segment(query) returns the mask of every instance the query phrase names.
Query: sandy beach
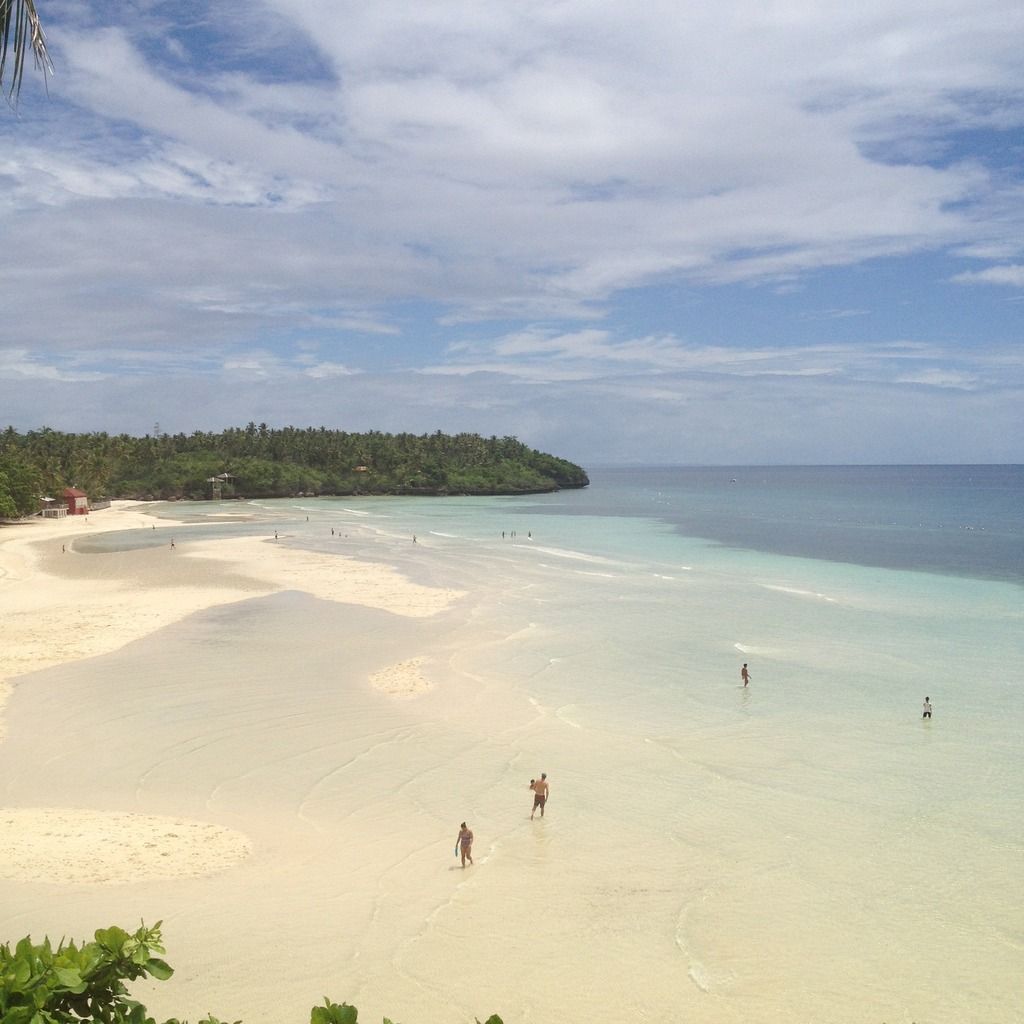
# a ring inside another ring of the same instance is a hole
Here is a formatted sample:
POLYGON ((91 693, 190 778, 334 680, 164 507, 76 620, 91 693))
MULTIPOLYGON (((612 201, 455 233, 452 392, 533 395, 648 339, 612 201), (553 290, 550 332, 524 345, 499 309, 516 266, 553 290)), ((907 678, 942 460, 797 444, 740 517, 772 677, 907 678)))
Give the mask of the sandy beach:
POLYGON ((155 523, 143 502, 117 501, 112 507, 86 516, 47 520, 38 519, 0 528, 0 616, 4 624, 5 655, 0 670, 0 737, 3 733, 2 705, 13 678, 46 668, 109 653, 202 609, 284 590, 300 590, 326 600, 356 603, 406 616, 431 615, 447 607, 458 594, 417 586, 384 566, 349 561, 344 574, 336 573, 336 560, 289 549, 267 537, 199 542, 185 547, 171 544, 187 535, 189 525, 164 518, 155 523), (154 528, 155 524, 167 542, 158 549, 118 553, 104 558, 76 557, 75 539, 101 532, 154 528))
MULTIPOLYGON (((212 1003, 251 1022, 303 1019, 326 988, 340 1000, 357 998, 361 986, 337 973, 338 956, 357 962, 376 943, 391 947, 443 901, 436 876, 427 886, 421 868, 400 881, 393 869, 417 851, 433 860, 448 843, 449 796, 410 822, 407 807, 389 796, 408 774, 428 776, 433 755, 414 745, 425 713, 415 706, 434 691, 432 675, 445 666, 422 652, 446 633, 443 623, 462 595, 458 591, 415 583, 387 564, 301 550, 269 526, 262 536, 199 539, 187 522, 149 517, 144 504, 121 502, 85 518, 23 523, 0 530, 0 617, 4 624, 5 736, 0 744, 0 901, 5 940, 26 933, 88 937, 97 926, 163 919, 170 960, 179 968, 173 986, 138 984, 134 990, 159 1015, 200 1016, 212 1003), (219 956, 270 965, 281 942, 291 982, 267 988, 224 978, 219 956), (256 618, 253 641, 228 654, 230 669, 211 668, 210 643, 223 657, 229 623, 256 618), (99 533, 142 531, 149 546, 84 554, 99 533), (333 937, 329 956, 314 953, 325 903, 341 916, 322 933, 333 937), (290 663, 321 681, 300 691, 287 676, 290 663), (390 895, 411 886, 424 892, 389 909, 390 895)), ((390 953, 378 965, 386 979, 390 953)))
MULTIPOLYGON (((3 709, 16 677, 109 654, 204 609, 285 591, 299 591, 323 600, 355 604, 411 618, 431 616, 449 607, 460 596, 455 592, 419 586, 383 565, 347 560, 339 574, 338 559, 287 548, 283 537, 241 538, 187 543, 189 524, 146 515, 146 503, 122 501, 86 517, 28 521, 0 528, 0 619, 3 623, 4 655, 0 678, 0 738, 4 733, 3 709), (78 554, 75 542, 102 532, 157 529, 163 542, 157 547, 96 556, 78 554)), ((55 883, 126 884, 144 880, 194 877, 223 870, 251 855, 253 845, 245 835, 217 824, 80 807, 0 807, 0 879, 55 883)), ((431 688, 421 671, 423 658, 413 658, 379 669, 370 680, 378 692, 408 698, 431 688)))
POLYGON ((1019 602, 997 585, 873 571, 718 550, 620 520, 514 515, 512 503, 324 499, 159 508, 119 504, 88 518, 0 528, 1 672, 9 690, 0 742, 0 939, 89 937, 98 927, 162 923, 173 979, 131 987, 156 1018, 245 1020, 245 1024, 302 1022, 324 995, 359 1006, 360 1019, 449 1024, 499 1012, 508 1024, 598 1021, 617 1015, 662 1024, 691 1019, 733 1024, 765 1019, 1010 1024, 1016 1020, 1019 909, 1004 894, 1019 890, 1019 787, 988 785, 993 774, 1017 777, 1013 691, 1000 680, 1000 642, 1019 622, 1019 602), (971 680, 993 680, 975 710, 962 695, 955 729, 952 691, 935 683, 954 661, 971 680), (529 780, 546 771, 552 787, 545 817, 532 820, 529 780), (460 820, 475 831, 474 866, 463 871, 454 848, 460 820), (918 690, 936 700, 936 720, 921 726, 918 690), (737 676, 742 660, 753 664, 749 688, 737 676))

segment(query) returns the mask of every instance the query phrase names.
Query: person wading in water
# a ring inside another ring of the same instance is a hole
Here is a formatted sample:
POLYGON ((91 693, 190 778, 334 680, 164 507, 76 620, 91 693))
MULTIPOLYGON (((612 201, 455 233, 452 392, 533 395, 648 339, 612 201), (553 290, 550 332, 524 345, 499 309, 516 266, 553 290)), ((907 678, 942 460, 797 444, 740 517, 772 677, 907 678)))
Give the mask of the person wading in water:
POLYGON ((466 822, 461 822, 460 831, 457 838, 457 845, 461 853, 461 866, 465 869, 467 858, 472 866, 474 862, 471 853, 474 835, 472 831, 467 826, 466 822))

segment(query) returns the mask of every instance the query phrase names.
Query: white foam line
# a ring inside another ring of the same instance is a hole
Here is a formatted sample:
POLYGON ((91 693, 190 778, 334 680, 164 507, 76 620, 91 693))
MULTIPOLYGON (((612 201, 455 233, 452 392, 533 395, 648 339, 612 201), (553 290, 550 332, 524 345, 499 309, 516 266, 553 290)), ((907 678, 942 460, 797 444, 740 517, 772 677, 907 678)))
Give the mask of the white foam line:
POLYGON ((586 554, 579 552, 569 550, 538 546, 535 545, 535 550, 552 556, 593 563, 613 566, 617 566, 623 564, 617 561, 599 556, 586 554))
POLYGON ((780 585, 764 584, 759 584, 762 588, 784 593, 792 594, 798 596, 810 597, 832 603, 839 603, 836 599, 819 592, 815 592, 803 589, 788 587, 780 585))
MULTIPOLYGON (((580 731, 583 727, 579 724, 573 721, 563 714, 564 708, 559 708, 555 713, 557 718, 561 721, 580 731)), ((567 705, 564 707, 569 708, 574 707, 574 705, 567 705)))

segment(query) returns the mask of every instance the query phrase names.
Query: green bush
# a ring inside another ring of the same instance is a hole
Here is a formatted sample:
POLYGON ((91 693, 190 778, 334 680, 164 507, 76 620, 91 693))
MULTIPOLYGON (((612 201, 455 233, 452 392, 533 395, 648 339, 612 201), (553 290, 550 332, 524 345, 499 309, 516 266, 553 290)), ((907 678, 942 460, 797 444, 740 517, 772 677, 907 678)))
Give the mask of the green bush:
MULTIPOLYGON (((143 976, 165 981, 174 973, 170 965, 153 954, 164 954, 159 923, 148 929, 144 924, 132 935, 117 927, 97 930, 93 942, 79 944, 62 940, 54 949, 47 937, 42 944, 33 944, 30 937, 22 938, 12 950, 9 944, 0 944, 0 1024, 80 1024, 87 1021, 102 1024, 157 1024, 143 1005, 130 998, 125 983, 143 976)), ((325 998, 323 1006, 312 1007, 309 1024, 357 1024, 358 1011, 348 1004, 334 1004, 325 998)), ((209 1015, 198 1024, 227 1024, 209 1015)), ((483 1024, 503 1024, 494 1014, 483 1024)), ((163 1024, 185 1024, 175 1018, 163 1024)), ((386 1017, 383 1024, 393 1024, 386 1017)))

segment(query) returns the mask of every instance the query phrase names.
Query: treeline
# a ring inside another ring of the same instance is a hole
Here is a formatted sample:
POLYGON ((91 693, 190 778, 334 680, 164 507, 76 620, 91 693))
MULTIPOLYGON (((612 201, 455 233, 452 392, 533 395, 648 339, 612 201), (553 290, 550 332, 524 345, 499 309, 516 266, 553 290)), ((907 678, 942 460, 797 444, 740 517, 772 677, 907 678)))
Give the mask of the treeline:
POLYGON ((211 477, 223 477, 218 485, 222 497, 285 497, 299 495, 415 495, 536 493, 588 485, 585 470, 569 461, 529 448, 513 437, 485 438, 478 435, 352 433, 321 428, 272 428, 251 423, 217 433, 131 435, 102 433, 70 434, 45 428, 21 434, 9 426, 0 436, 0 516, 24 515, 37 510, 39 495, 60 497, 64 487, 73 486, 85 491, 91 498, 202 499, 212 497, 211 477))

